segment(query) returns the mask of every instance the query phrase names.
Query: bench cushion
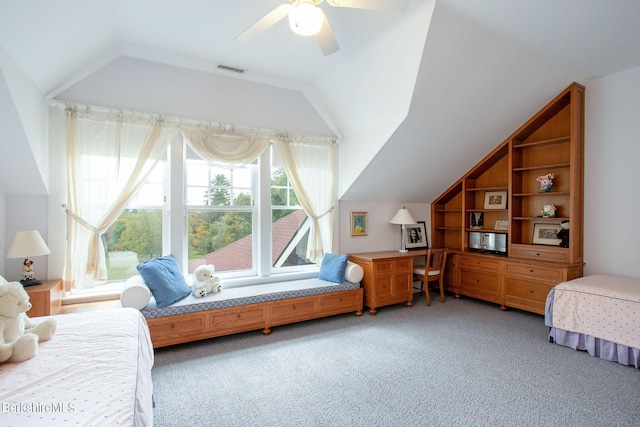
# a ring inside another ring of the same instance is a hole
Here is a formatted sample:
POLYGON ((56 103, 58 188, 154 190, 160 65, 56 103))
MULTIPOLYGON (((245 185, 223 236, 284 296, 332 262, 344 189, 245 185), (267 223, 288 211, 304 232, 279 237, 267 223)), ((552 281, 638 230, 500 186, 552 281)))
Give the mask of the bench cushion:
POLYGON ((361 288, 360 284, 350 282, 345 280, 341 283, 336 283, 314 278, 298 280, 224 289, 222 292, 209 294, 202 298, 196 298, 191 294, 179 301, 166 307, 158 307, 153 298, 141 312, 146 319, 217 309, 299 297, 361 288))

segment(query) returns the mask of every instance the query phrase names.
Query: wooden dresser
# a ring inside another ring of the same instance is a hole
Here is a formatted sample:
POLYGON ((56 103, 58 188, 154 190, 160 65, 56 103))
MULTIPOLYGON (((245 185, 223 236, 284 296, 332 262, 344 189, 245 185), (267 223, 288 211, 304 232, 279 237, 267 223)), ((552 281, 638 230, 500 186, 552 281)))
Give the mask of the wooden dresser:
POLYGON ((364 291, 364 305, 369 307, 369 313, 374 316, 377 312, 377 307, 406 302, 408 307, 413 306, 413 257, 426 256, 426 250, 419 250, 402 253, 398 251, 386 251, 350 254, 348 260, 361 266, 365 272, 361 283, 364 291))

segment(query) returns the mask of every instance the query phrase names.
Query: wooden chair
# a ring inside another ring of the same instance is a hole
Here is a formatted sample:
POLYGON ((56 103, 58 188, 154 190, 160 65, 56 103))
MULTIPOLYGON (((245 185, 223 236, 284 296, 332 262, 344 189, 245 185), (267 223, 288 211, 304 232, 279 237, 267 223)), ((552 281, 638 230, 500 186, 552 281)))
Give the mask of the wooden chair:
POLYGON ((414 266, 413 275, 414 281, 421 281, 420 291, 425 291, 426 301, 426 305, 430 306, 431 303, 429 293, 429 283, 437 281, 439 283, 440 297, 441 303, 444 303, 445 299, 444 294, 444 275, 446 263, 447 249, 443 248, 444 249, 428 249, 425 262, 425 266, 414 266))

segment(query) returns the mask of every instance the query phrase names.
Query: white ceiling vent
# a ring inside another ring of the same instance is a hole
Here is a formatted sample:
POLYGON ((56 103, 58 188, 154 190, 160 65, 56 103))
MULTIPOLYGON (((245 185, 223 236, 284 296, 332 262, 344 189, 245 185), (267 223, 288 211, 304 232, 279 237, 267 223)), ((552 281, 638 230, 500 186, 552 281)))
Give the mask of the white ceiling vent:
POLYGON ((218 64, 217 67, 218 69, 228 71, 237 73, 242 74, 246 71, 245 69, 229 66, 221 64, 218 64))

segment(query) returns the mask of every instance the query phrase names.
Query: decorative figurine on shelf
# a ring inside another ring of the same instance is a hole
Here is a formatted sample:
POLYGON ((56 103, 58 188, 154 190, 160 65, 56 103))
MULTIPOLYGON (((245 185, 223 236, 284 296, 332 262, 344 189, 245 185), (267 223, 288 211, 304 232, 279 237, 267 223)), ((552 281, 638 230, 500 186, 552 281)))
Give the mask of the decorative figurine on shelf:
POLYGON ((562 241, 559 244, 560 247, 568 248, 569 246, 569 228, 570 228, 568 219, 564 221, 562 221, 561 225, 562 229, 557 232, 557 236, 556 237, 562 241))
POLYGON ((548 174, 540 176, 539 175, 536 179, 539 184, 539 189, 540 191, 549 192, 553 184, 553 180, 555 176, 553 173, 548 173, 548 174))
POLYGON ((547 218, 551 218, 555 217, 557 208, 552 204, 548 204, 550 205, 544 205, 539 215, 537 216, 547 218))

